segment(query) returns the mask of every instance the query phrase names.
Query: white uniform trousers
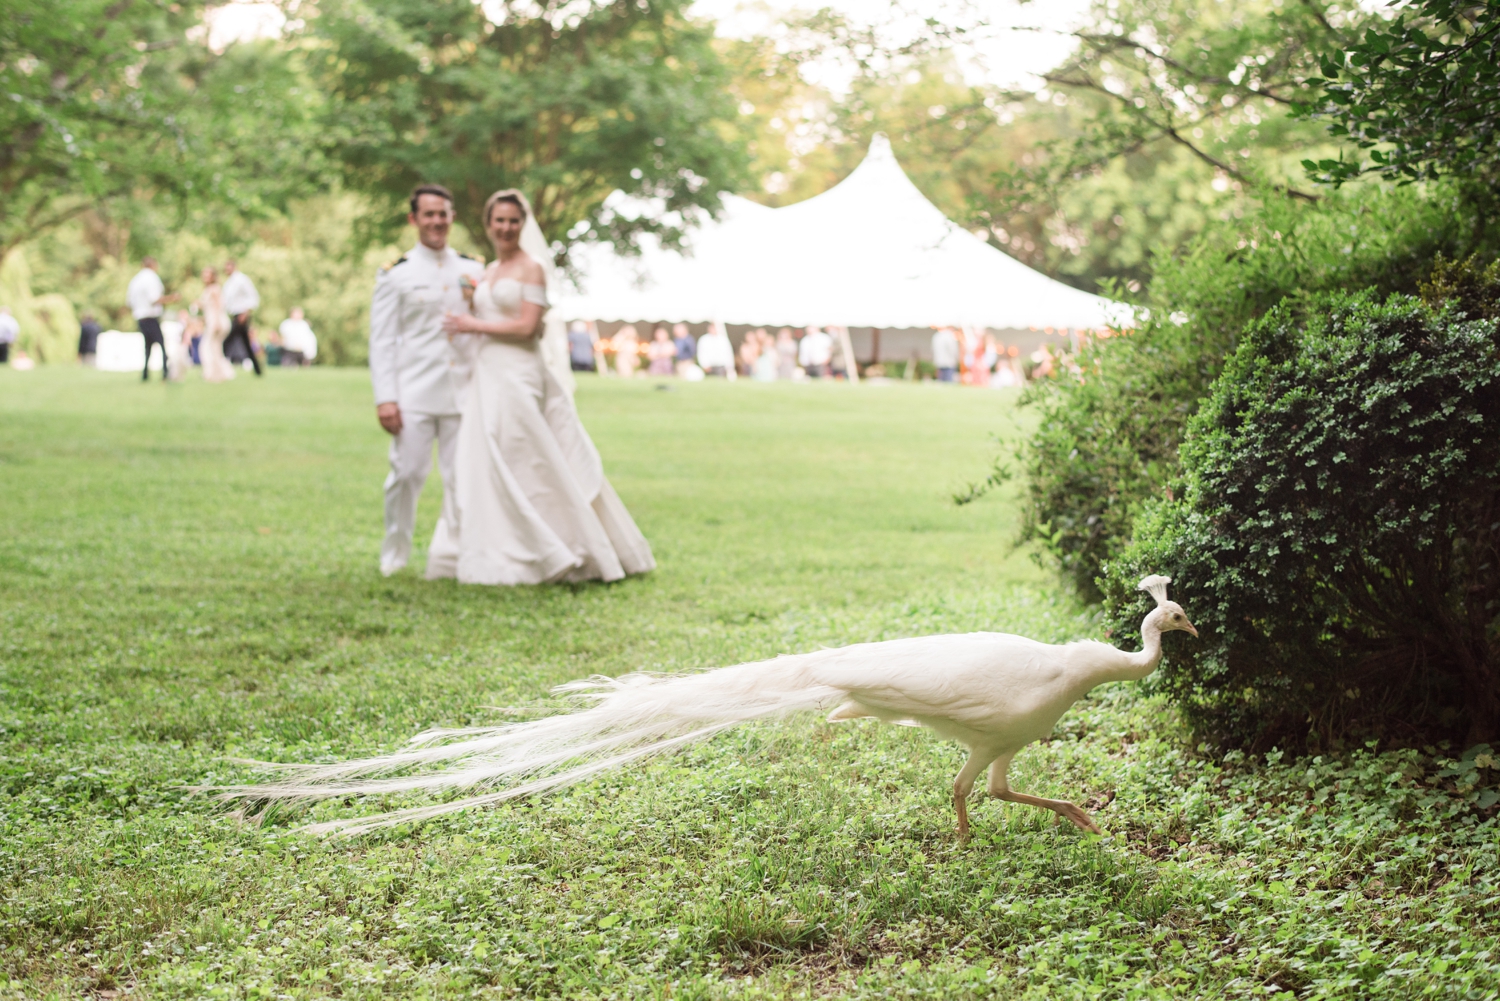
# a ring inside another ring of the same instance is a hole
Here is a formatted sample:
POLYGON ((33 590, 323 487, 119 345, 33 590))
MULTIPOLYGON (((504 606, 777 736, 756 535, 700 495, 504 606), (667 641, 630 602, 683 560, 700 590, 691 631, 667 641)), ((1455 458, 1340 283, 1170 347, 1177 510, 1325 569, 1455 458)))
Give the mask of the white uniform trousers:
POLYGON ((403 428, 392 440, 389 454, 390 472, 385 482, 385 534, 381 552, 381 572, 387 576, 404 567, 409 559, 415 526, 417 502, 430 469, 433 443, 437 443, 439 472, 443 483, 442 509, 429 550, 426 577, 455 577, 457 560, 457 494, 454 468, 460 416, 402 412, 403 428))

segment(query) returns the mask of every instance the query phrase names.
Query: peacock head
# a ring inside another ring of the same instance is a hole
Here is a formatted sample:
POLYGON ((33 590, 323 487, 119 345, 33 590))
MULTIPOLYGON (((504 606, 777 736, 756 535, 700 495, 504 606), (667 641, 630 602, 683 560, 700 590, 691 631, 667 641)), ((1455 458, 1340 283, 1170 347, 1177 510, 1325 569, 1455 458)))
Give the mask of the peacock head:
POLYGON ((1160 575, 1151 575, 1142 579, 1138 585, 1138 589, 1150 593, 1157 603, 1157 608, 1148 614, 1146 621, 1151 622, 1162 632, 1178 630, 1187 632, 1196 638, 1199 633, 1188 619, 1181 606, 1167 598, 1167 587, 1171 582, 1171 578, 1160 575))

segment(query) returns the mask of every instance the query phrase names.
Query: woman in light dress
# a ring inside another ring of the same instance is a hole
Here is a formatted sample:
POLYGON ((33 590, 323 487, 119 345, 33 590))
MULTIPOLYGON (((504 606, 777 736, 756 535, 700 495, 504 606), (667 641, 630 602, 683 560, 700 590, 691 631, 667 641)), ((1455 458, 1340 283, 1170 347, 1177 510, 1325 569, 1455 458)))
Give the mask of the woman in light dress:
POLYGON ((624 378, 633 378, 639 362, 639 338, 637 330, 633 325, 627 324, 618 330, 611 339, 615 352, 615 366, 617 375, 624 378))
POLYGON ((223 290, 214 267, 204 267, 201 277, 204 283, 204 288, 197 301, 203 324, 203 329, 199 346, 199 354, 204 381, 221 382, 235 378, 234 368, 224 354, 223 345, 230 328, 230 321, 223 304, 223 290))
POLYGON ((674 361, 676 354, 676 348, 666 327, 658 326, 653 333, 653 340, 648 344, 647 355, 649 361, 648 374, 654 376, 671 376, 674 372, 674 361))
POLYGON ((461 582, 497 585, 593 580, 611 581, 655 568, 650 547, 603 473, 600 457, 579 419, 570 397, 543 361, 538 342, 547 301, 543 268, 519 246, 531 210, 523 195, 513 189, 495 193, 486 203, 483 219, 497 256, 473 291, 472 314, 449 314, 444 324, 470 374, 460 389, 461 421, 456 453, 458 526, 453 531, 459 553, 451 574, 461 582))

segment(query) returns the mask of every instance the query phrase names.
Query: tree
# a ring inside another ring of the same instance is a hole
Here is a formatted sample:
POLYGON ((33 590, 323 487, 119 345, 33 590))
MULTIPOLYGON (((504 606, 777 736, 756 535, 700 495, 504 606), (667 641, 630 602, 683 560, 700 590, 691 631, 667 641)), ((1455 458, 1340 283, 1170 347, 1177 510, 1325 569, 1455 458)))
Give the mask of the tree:
POLYGON ((0 256, 22 241, 98 205, 128 197, 156 198, 181 205, 219 202, 242 214, 260 212, 312 187, 318 159, 307 143, 308 112, 318 95, 299 87, 293 53, 268 45, 234 46, 222 54, 207 49, 202 22, 204 4, 86 0, 9 0, 0 19, 0 211, 0 256))
POLYGON ((1329 133, 1369 152, 1369 158, 1305 160, 1304 165, 1317 180, 1338 185, 1367 172, 1403 182, 1474 173, 1485 183, 1493 183, 1500 156, 1500 1, 1413 0, 1391 22, 1373 22, 1341 49, 1322 58, 1321 102, 1308 102, 1304 113, 1329 123, 1329 133))
POLYGON ((436 180, 456 191, 461 221, 481 240, 479 209, 489 192, 514 186, 528 193, 543 231, 553 242, 589 234, 629 248, 641 233, 656 233, 670 245, 679 240, 698 212, 717 210, 719 191, 737 189, 745 178, 746 154, 734 131, 737 115, 710 26, 687 15, 688 0, 504 0, 483 4, 457 0, 329 0, 306 28, 317 41, 317 74, 330 97, 325 130, 348 185, 371 195, 385 211, 372 221, 386 234, 399 227, 406 195, 414 184, 436 180), (604 201, 616 189, 649 201, 652 210, 639 214, 610 212, 604 201))
POLYGON ((1037 266, 1095 291, 1101 278, 1138 290, 1150 280, 1152 251, 1184 248, 1202 230, 1245 213, 1255 198, 1286 197, 1311 202, 1318 194, 1296 186, 1299 160, 1329 145, 1328 136, 1294 114, 1308 93, 1306 78, 1317 70, 1319 52, 1343 39, 1350 13, 1325 0, 1232 0, 1207 5, 1196 0, 1109 0, 1097 3, 1087 26, 1075 32, 1078 48, 1063 64, 1043 75, 1047 86, 1035 95, 1010 96, 1023 111, 1017 118, 1035 137, 1031 147, 993 173, 987 188, 972 200, 972 217, 1005 237, 1007 249, 1037 266), (1040 249, 1018 254, 1018 244, 1040 249))

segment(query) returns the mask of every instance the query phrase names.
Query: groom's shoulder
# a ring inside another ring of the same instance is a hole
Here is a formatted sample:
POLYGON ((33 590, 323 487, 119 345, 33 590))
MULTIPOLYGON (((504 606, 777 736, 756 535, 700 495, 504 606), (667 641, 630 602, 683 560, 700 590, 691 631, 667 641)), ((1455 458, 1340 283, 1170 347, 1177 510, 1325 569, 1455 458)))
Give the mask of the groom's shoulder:
POLYGON ((468 261, 483 265, 485 261, 481 258, 458 250, 458 256, 468 261))
POLYGON ((408 257, 403 255, 381 266, 379 270, 382 275, 387 274, 399 266, 408 262, 408 257))

